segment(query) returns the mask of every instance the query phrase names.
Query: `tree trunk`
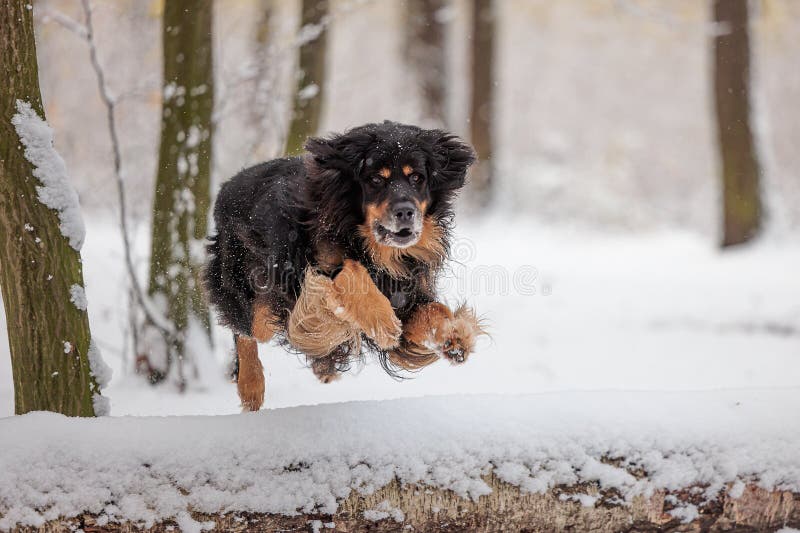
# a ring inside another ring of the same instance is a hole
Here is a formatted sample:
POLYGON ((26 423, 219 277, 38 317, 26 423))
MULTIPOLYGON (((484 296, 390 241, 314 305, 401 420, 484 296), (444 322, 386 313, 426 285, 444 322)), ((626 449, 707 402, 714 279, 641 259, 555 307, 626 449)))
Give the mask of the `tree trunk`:
POLYGON ((493 66, 494 44, 494 0, 472 0, 472 35, 471 46, 472 86, 470 114, 471 141, 476 151, 478 160, 470 175, 474 193, 479 203, 485 205, 490 202, 493 190, 493 139, 492 135, 493 119, 493 93, 494 75, 493 66))
POLYGON ((43 121, 44 115, 39 85, 32 12, 28 0, 7 0, 0 11, 0 77, 3 81, 0 90, 0 281, 6 314, 15 396, 15 413, 20 414, 37 410, 48 410, 72 416, 92 416, 103 408, 103 404, 94 405, 95 397, 100 398, 98 385, 91 373, 90 352, 91 338, 83 291, 83 277, 79 250, 82 243, 82 225, 78 212, 77 196, 66 181, 63 164, 48 141, 52 133, 43 121), (29 138, 22 133, 19 120, 23 115, 27 125, 36 124, 39 129, 29 138), (64 193, 64 198, 47 198, 50 184, 64 193), (44 168, 41 157, 46 157, 59 168, 44 168), (33 155, 25 149, 36 141, 41 142, 33 155), (54 175, 58 183, 48 182, 54 175), (61 205, 53 208, 60 199, 61 205))
POLYGON ((751 115, 749 95, 750 83, 750 56, 748 30, 748 0, 714 0, 714 18, 719 30, 714 39, 714 83, 717 119, 717 127, 722 175, 723 217, 723 234, 722 247, 743 243, 753 238, 759 230, 762 210, 759 187, 759 164, 751 126, 751 115))
POLYGON ((317 134, 321 117, 326 69, 327 31, 326 27, 328 15, 328 0, 302 0, 301 29, 299 33, 300 48, 296 90, 294 98, 293 115, 287 136, 286 155, 297 155, 303 153, 305 140, 310 136, 317 134))
POLYGON ((152 356, 160 353, 167 374, 174 362, 178 385, 184 388, 187 378, 183 362, 187 358, 186 343, 191 318, 195 318, 210 334, 210 316, 200 288, 200 274, 210 201, 210 167, 212 143, 213 77, 212 46, 212 0, 198 0, 190 5, 180 0, 165 0, 163 30, 164 71, 161 137, 153 210, 149 295, 173 327, 174 334, 156 342, 165 344, 157 349, 150 347, 151 363, 159 364, 152 356))
POLYGON ((447 75, 446 64, 445 25, 441 18, 441 12, 447 7, 446 0, 409 0, 407 11, 405 51, 408 63, 415 72, 421 92, 424 121, 433 127, 445 127, 447 122, 446 117, 446 87, 447 75))

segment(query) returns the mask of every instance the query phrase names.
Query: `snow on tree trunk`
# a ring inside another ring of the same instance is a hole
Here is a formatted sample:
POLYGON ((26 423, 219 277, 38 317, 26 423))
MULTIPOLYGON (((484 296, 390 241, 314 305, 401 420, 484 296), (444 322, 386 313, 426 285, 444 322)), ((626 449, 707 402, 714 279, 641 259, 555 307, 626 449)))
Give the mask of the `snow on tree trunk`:
POLYGON ((714 21, 719 25, 714 41, 714 87, 722 183, 723 215, 723 247, 747 242, 756 235, 760 226, 762 206, 759 188, 759 164, 751 125, 750 88, 750 52, 748 30, 748 0, 715 0, 713 7, 714 21))
POLYGON ((286 155, 298 155, 304 151, 303 145, 308 137, 317 133, 319 126, 323 102, 326 67, 328 0, 302 0, 302 10, 301 27, 298 37, 298 43, 300 47, 296 89, 294 98, 293 115, 287 136, 286 155))
POLYGON ((92 342, 86 309, 80 253, 84 232, 77 195, 68 180, 65 164, 53 146, 53 132, 45 121, 39 85, 32 12, 28 1, 9 0, 0 11, 0 75, 4 82, 0 94, 0 280, 7 322, 15 396, 15 412, 19 414, 39 410, 48 410, 74 416, 91 416, 108 412, 108 402, 100 393, 100 387, 108 381, 110 373, 92 342))
POLYGON ((153 208, 149 295, 171 324, 172 334, 164 335, 153 331, 152 325, 144 335, 149 363, 164 371, 159 376, 166 376, 173 370, 179 387, 183 388, 189 378, 184 362, 188 356, 186 346, 193 320, 210 335, 210 316, 200 288, 200 273, 210 200, 210 167, 212 140, 213 80, 212 43, 212 0, 202 0, 189 5, 179 0, 167 0, 164 5, 163 28, 164 71, 161 138, 153 208))
POLYGON ((447 79, 445 33, 445 24, 449 9, 445 0, 411 0, 407 6, 406 41, 405 45, 407 62, 416 73, 422 99, 423 122, 433 127, 445 127, 447 123, 446 114, 446 85, 447 79))
POLYGON ((494 70, 493 66, 494 44, 494 7, 493 0, 472 0, 472 25, 471 46, 472 88, 470 106, 470 138, 479 158, 471 173, 471 183, 478 203, 485 205, 491 200, 493 167, 491 159, 493 155, 493 140, 492 135, 494 70))

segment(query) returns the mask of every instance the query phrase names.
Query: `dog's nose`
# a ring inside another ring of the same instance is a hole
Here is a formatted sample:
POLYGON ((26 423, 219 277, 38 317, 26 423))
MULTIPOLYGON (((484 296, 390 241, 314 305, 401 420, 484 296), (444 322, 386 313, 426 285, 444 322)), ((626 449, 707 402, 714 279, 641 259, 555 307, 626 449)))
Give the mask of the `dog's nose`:
POLYGON ((393 215, 397 223, 404 224, 408 224, 413 223, 416 213, 416 207, 411 201, 403 201, 393 205, 393 215))

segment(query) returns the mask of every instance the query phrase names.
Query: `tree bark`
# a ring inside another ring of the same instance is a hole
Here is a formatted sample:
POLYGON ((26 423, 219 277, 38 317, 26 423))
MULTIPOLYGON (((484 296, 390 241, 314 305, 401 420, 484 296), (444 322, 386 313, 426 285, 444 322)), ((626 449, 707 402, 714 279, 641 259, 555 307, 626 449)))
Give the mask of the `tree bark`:
POLYGON ((45 119, 39 84, 32 11, 29 0, 7 0, 0 11, 0 77, 3 81, 0 87, 0 282, 6 314, 14 387, 15 412, 19 414, 39 410, 53 411, 72 416, 94 416, 93 398, 100 390, 91 373, 89 354, 91 340, 87 312, 71 302, 73 286, 84 287, 80 254, 61 233, 58 213, 41 202, 36 188, 43 184, 33 175, 34 167, 26 158, 23 145, 11 119, 17 112, 17 101, 27 102, 41 119, 45 119))
POLYGON ((326 71, 327 35, 328 0, 302 0, 301 28, 299 35, 301 43, 300 47, 296 89, 294 99, 293 114, 287 136, 286 155, 297 155, 303 153, 306 139, 318 133, 323 103, 326 71))
POLYGON ((156 350, 166 356, 166 375, 173 363, 177 364, 177 379, 180 387, 185 386, 187 378, 183 363, 187 359, 186 338, 191 318, 195 318, 210 333, 210 316, 201 291, 200 274, 210 201, 210 166, 212 146, 212 117, 214 93, 212 49, 213 0, 201 0, 188 4, 180 0, 165 0, 163 21, 163 53, 164 69, 161 137, 153 209, 149 294, 173 327, 174 334, 163 339, 164 346, 156 350))
POLYGON ((750 51, 748 31, 748 0, 714 0, 713 14, 719 30, 714 39, 714 86, 717 120, 717 131, 720 152, 723 206, 723 247, 743 243, 755 237, 760 227, 762 208, 759 187, 759 164, 751 124, 750 87, 750 51))
POLYGON ((494 71, 493 67, 495 22, 494 5, 493 0, 472 0, 472 34, 471 47, 472 85, 470 108, 470 119, 471 141, 477 153, 477 162, 471 173, 472 187, 479 204, 485 205, 491 201, 493 190, 493 120, 494 116, 493 98, 494 71))
POLYGON ((416 74, 421 95, 424 121, 435 127, 445 127, 447 123, 446 116, 446 83, 447 79, 445 33, 445 24, 441 21, 440 12, 447 7, 446 0, 409 0, 407 8, 406 35, 405 49, 407 61, 416 74))

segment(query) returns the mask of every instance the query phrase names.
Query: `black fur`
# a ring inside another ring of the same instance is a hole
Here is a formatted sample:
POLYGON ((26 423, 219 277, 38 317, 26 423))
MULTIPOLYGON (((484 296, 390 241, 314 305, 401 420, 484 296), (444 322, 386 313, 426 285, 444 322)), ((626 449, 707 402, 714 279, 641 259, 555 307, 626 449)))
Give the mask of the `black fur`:
POLYGON ((386 121, 381 124, 368 124, 331 137, 309 139, 306 146, 309 153, 303 157, 277 159, 243 170, 222 186, 216 201, 214 212, 217 234, 209 238, 205 285, 211 302, 217 309, 221 323, 240 334, 250 335, 253 304, 257 296, 269 305, 276 318, 278 331, 282 331, 298 297, 306 268, 318 266, 316 252, 320 246, 333 246, 342 251, 345 257, 357 260, 366 266, 377 285, 392 303, 398 317, 404 322, 418 305, 435 299, 428 285, 419 283, 420 279, 433 279, 442 263, 429 264, 409 258, 403 259, 413 276, 395 279, 374 263, 358 230, 364 219, 365 204, 375 199, 366 182, 370 171, 406 158, 425 166, 426 177, 418 193, 428 201, 427 215, 442 229, 445 251, 453 215, 452 204, 457 190, 464 185, 466 172, 474 160, 474 151, 456 136, 439 130, 428 130, 386 121))

